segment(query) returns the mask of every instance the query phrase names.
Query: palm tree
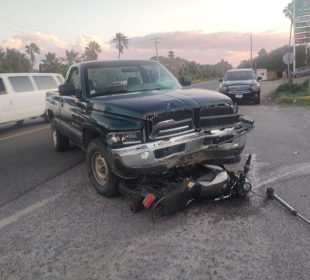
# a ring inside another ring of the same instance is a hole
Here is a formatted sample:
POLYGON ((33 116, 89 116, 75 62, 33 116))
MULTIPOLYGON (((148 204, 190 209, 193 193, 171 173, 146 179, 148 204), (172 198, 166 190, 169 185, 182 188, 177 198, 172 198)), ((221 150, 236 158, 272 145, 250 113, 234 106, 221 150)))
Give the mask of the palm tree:
POLYGON ((49 53, 45 54, 45 58, 46 59, 42 60, 42 66, 45 72, 60 72, 60 68, 61 66, 59 58, 57 58, 55 53, 47 52, 49 53))
POLYGON ((115 44, 115 47, 118 51, 118 57, 120 60, 120 55, 123 54, 124 48, 128 48, 128 44, 129 40, 127 36, 126 36, 122 33, 116 33, 115 38, 110 42, 113 44, 115 44))
MULTIPOLYGON (((294 17, 293 12, 294 7, 293 6, 293 1, 289 3, 288 3, 286 7, 283 10, 284 15, 289 19, 291 23, 290 26, 289 46, 289 52, 291 48, 291 44, 292 30, 294 17)), ((290 73, 290 64, 288 64, 288 76, 289 84, 291 80, 290 73)))
POLYGON ((98 56, 98 52, 99 54, 101 51, 100 45, 95 41, 90 41, 86 47, 85 46, 85 50, 83 56, 87 61, 90 60, 97 60, 98 56))
POLYGON ((77 62, 78 62, 79 58, 78 59, 79 52, 75 52, 72 48, 70 51, 68 50, 65 51, 66 55, 66 57, 65 58, 61 58, 62 61, 66 62, 67 66, 69 66, 77 62))
POLYGON ((25 46, 26 52, 30 57, 30 58, 32 65, 32 70, 35 62, 35 53, 38 54, 40 54, 40 50, 36 43, 30 43, 30 44, 25 46))

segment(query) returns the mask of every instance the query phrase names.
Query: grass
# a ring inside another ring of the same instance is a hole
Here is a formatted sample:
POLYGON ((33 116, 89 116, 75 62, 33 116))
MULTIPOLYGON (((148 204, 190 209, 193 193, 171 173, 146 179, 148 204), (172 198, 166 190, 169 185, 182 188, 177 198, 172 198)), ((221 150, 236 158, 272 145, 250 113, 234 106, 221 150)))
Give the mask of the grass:
POLYGON ((275 101, 280 104, 290 105, 305 106, 310 106, 310 95, 308 95, 308 85, 309 81, 307 80, 302 83, 292 83, 291 85, 287 84, 283 84, 279 86, 271 93, 271 98, 275 101))

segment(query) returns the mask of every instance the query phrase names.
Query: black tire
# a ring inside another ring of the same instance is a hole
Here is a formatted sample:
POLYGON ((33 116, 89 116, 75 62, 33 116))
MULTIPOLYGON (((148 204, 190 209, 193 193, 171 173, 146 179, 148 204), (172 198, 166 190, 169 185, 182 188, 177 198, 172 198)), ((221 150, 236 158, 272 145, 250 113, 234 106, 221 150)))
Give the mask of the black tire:
POLYGON ((260 98, 260 94, 255 98, 254 103, 258 105, 259 105, 261 101, 260 98))
POLYGON ((20 120, 15 122, 17 123, 14 125, 18 126, 22 125, 24 122, 24 120, 20 120))
POLYGON ((111 170, 111 168, 108 163, 107 156, 107 149, 101 141, 99 137, 90 142, 87 148, 86 157, 86 161, 88 174, 93 185, 97 192, 101 195, 108 197, 113 197, 119 195, 119 188, 118 190, 119 183, 119 179, 111 170))
POLYGON ((56 151, 60 152, 64 152, 68 150, 69 146, 69 139, 61 134, 52 121, 51 127, 53 144, 56 151))
POLYGON ((47 123, 51 122, 50 121, 49 117, 47 113, 43 114, 42 117, 43 117, 45 122, 47 123))

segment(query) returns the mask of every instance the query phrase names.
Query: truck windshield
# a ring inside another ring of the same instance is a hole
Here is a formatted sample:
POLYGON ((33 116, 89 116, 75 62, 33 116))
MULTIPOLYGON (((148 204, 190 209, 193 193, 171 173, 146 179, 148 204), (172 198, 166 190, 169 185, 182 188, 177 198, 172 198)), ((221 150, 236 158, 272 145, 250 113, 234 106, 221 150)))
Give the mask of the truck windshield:
POLYGON ((253 72, 251 71, 232 71, 230 72, 226 72, 225 77, 224 75, 224 80, 227 81, 231 81, 248 80, 254 80, 255 78, 255 76, 253 72))
POLYGON ((155 62, 141 62, 131 65, 125 64, 121 66, 119 62, 117 66, 99 66, 97 65, 93 68, 91 67, 87 69, 88 91, 88 96, 95 96, 119 93, 143 91, 165 89, 170 89, 181 88, 180 84, 174 76, 163 66, 159 63, 155 62))

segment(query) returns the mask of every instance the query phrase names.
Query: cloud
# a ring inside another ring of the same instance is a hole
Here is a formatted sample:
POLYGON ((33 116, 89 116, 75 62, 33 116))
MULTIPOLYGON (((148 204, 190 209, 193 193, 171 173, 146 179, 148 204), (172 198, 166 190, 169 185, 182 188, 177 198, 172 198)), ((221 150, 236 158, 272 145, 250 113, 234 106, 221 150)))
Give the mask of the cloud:
MULTIPOLYGON (((169 50, 173 50, 176 56, 178 56, 204 64, 212 64, 218 62, 222 57, 234 65, 238 65, 241 60, 250 58, 250 33, 234 32, 228 32, 206 33, 199 31, 178 31, 176 32, 162 33, 156 34, 159 42, 159 54, 166 56, 169 50)), ((285 44, 288 42, 288 37, 286 33, 278 33, 272 30, 264 32, 252 34, 253 42, 253 56, 262 48, 264 48, 269 51, 285 44)), ((151 39, 156 36, 151 34, 141 37, 135 37, 130 39, 130 46, 140 46, 140 48, 154 50, 154 44, 151 39)))
POLYGON ((1 43, 1 47, 6 48, 11 48, 20 49, 23 44, 23 43, 22 39, 18 38, 17 38, 11 37, 13 38, 8 38, 1 43))
MULTIPOLYGON (((236 67, 242 60, 250 58, 250 34, 239 32, 225 32, 207 33, 197 30, 192 31, 179 31, 154 34, 148 34, 144 36, 138 36, 130 38, 128 49, 125 49, 122 57, 126 59, 134 58, 147 59, 155 55, 155 47, 153 38, 156 36, 159 42, 158 47, 159 55, 166 56, 170 50, 174 51, 176 56, 195 61, 202 64, 215 64, 223 58, 236 67)), ((24 52, 25 45, 34 42, 41 48, 41 56, 37 60, 44 58, 44 54, 48 52, 54 52, 60 57, 65 56, 65 50, 73 49, 78 52, 83 52, 88 42, 95 40, 101 47, 102 51, 99 55, 100 59, 117 59, 117 51, 110 41, 105 41, 98 37, 91 35, 82 35, 77 38, 75 42, 68 42, 53 35, 40 33, 26 35, 14 36, 3 41, 0 46, 14 48, 24 52)), ((269 30, 264 32, 252 34, 253 42, 253 56, 255 56, 262 47, 268 51, 284 45, 288 43, 288 35, 285 33, 280 33, 273 30, 269 30)))

